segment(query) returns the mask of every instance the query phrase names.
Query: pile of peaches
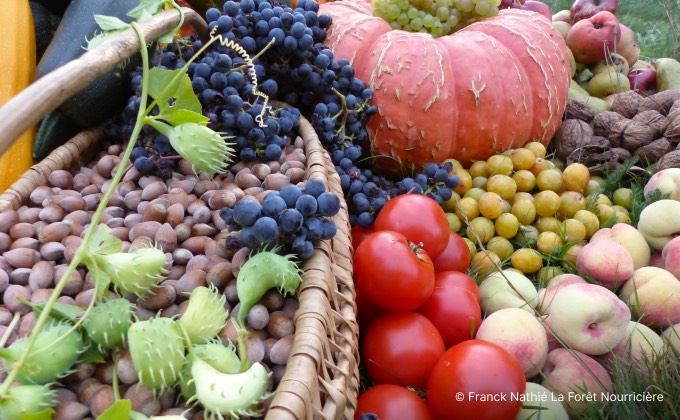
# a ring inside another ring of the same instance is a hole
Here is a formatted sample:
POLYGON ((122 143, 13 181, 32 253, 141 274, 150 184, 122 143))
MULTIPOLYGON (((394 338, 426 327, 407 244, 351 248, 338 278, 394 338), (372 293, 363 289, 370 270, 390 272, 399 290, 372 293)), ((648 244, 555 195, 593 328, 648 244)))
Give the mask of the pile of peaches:
POLYGON ((516 356, 522 365, 527 378, 541 378, 540 384, 532 383, 527 389, 527 393, 552 395, 543 409, 562 419, 567 414, 577 417, 585 411, 592 400, 602 401, 602 396, 613 392, 611 368, 615 358, 622 358, 642 375, 651 374, 647 369, 661 357, 669 357, 680 349, 680 167, 661 171, 652 176, 644 188, 645 195, 650 196, 654 192, 660 199, 651 203, 642 211, 637 228, 627 223, 617 223, 612 227, 598 230, 578 253, 576 261, 577 274, 561 274, 551 279, 546 287, 536 290, 531 282, 515 270, 506 270, 488 276, 479 286, 482 304, 487 315, 476 336, 503 346, 516 356))

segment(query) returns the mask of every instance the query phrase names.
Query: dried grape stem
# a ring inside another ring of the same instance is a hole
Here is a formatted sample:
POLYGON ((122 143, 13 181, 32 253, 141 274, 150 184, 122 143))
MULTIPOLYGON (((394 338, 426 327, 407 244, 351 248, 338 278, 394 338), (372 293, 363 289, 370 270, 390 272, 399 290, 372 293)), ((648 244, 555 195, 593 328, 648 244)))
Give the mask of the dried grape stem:
POLYGON ((4 346, 8 340, 12 332, 18 323, 21 315, 20 312, 16 312, 12 320, 8 326, 3 336, 0 340, 0 348, 4 347, 4 346))

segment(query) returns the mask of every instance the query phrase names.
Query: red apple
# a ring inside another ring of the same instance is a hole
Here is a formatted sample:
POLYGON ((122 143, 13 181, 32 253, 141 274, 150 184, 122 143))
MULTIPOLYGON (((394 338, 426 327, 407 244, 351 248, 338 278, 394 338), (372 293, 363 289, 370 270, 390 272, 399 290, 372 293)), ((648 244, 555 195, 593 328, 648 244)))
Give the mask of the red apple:
POLYGON ((638 68, 630 71, 627 76, 630 81, 631 90, 638 92, 647 92, 652 91, 656 89, 656 71, 651 69, 645 68, 638 68))
POLYGON ((619 4, 618 0, 577 0, 571 5, 570 11, 572 22, 575 23, 580 20, 589 18, 602 11, 607 11, 615 15, 617 13, 619 4))
POLYGON ((528 0, 524 4, 524 8, 541 14, 547 18, 548 20, 552 21, 553 13, 550 6, 540 1, 528 0))
POLYGON ((617 44, 621 36, 618 20, 615 15, 607 11, 602 11, 589 18, 578 21, 572 27, 567 35, 566 44, 573 52, 576 62, 587 65, 591 65, 603 60, 608 53, 614 52, 615 41, 617 44))

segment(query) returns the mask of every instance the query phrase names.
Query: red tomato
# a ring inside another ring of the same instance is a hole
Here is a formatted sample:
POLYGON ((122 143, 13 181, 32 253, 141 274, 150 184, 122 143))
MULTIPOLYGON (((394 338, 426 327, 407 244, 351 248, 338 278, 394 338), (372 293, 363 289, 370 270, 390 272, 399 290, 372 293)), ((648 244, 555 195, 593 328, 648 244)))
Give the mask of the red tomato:
POLYGON ((431 295, 434 285, 434 268, 428 255, 421 249, 413 250, 405 236, 399 233, 390 231, 380 231, 370 235, 360 244, 355 253, 353 264, 354 268, 354 278, 356 286, 366 300, 381 309, 387 311, 410 311, 420 306, 431 295))
POLYGON ((358 224, 351 228, 351 237, 353 249, 356 250, 361 242, 372 233, 375 231, 373 227, 369 228, 364 227, 358 224))
POLYGON ((359 326, 362 331, 366 329, 375 318, 383 312, 370 302, 367 301, 363 296, 360 290, 356 289, 355 299, 357 308, 357 322, 359 326))
POLYGON ((472 293, 476 297, 478 302, 482 301, 481 300, 478 284, 476 282, 473 278, 463 272, 449 271, 443 271, 435 274, 435 282, 440 281, 445 281, 455 286, 464 288, 472 293))
POLYGON ((442 337, 447 348, 466 340, 474 338, 482 320, 482 314, 479 302, 476 296, 468 290, 459 286, 459 282, 445 276, 440 278, 436 277, 434 291, 430 297, 417 311, 426 317, 435 325, 442 337))
POLYGON ((374 384, 382 384, 387 383, 421 388, 425 387, 432 368, 445 350, 444 342, 436 328, 426 317, 415 312, 386 313, 375 319, 369 326, 364 336, 362 356, 367 370, 368 375, 374 384))
POLYGON ((522 407, 522 402, 517 400, 526 390, 526 380, 520 363, 508 350, 496 344, 482 340, 473 339, 457 344, 445 352, 434 367, 427 383, 427 404, 434 419, 514 420, 522 407))
POLYGON ((449 224, 444 211, 439 204, 431 198, 420 194, 404 194, 389 200, 381 210, 375 220, 374 227, 376 231, 389 230, 401 233, 416 245, 422 243, 423 247, 431 258, 435 259, 444 251, 449 241, 449 224))
POLYGON ((390 384, 381 384, 371 388, 359 395, 354 419, 359 420, 362 414, 375 414, 381 420, 430 420, 431 418, 428 407, 422 399, 414 392, 402 386, 390 384))
POLYGON ((452 271, 465 272, 469 267, 471 259, 470 249, 465 241, 461 236, 454 232, 450 232, 447 246, 441 254, 437 258, 433 260, 436 272, 443 271, 452 271))

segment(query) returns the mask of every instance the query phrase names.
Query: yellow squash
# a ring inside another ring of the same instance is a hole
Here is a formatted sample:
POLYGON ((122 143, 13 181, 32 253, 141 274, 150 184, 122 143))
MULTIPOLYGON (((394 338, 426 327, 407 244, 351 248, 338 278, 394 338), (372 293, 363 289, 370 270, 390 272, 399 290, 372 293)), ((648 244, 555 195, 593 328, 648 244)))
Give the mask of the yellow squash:
MULTIPOLYGON (((0 63, 0 107, 33 81, 36 67, 35 36, 32 16, 28 0, 12 0, 3 3, 3 22, 0 26, 0 37, 6 48, 0 63)), ((0 158, 0 193, 2 193, 28 169, 33 165, 32 152, 32 146, 36 128, 32 128, 22 135, 0 158)))

